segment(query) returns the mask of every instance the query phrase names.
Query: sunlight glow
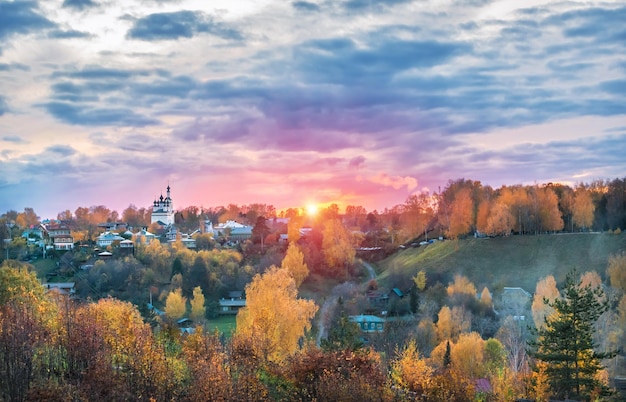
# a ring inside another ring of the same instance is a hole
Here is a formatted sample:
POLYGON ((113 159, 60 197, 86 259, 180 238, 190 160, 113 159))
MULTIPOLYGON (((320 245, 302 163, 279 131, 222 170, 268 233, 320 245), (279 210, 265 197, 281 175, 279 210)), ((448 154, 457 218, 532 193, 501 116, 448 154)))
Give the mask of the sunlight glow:
POLYGON ((317 205, 315 204, 308 204, 305 209, 308 216, 314 216, 318 213, 319 209, 317 205))

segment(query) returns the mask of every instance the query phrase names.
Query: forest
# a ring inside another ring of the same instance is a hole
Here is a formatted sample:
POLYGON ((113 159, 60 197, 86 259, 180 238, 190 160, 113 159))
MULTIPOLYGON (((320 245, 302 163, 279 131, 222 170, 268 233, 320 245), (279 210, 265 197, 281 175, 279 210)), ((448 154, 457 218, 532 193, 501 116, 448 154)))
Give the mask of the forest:
POLYGON ((40 283, 43 257, 21 234, 41 221, 32 208, 2 214, 3 262, 0 271, 0 361, 0 397, 4 400, 300 400, 389 401, 396 400, 453 401, 535 399, 620 400, 613 380, 626 372, 623 350, 626 345, 626 255, 622 252, 606 256, 605 272, 572 270, 562 282, 547 272, 530 295, 507 298, 495 286, 477 288, 465 275, 443 276, 417 265, 402 291, 407 294, 401 300, 381 300, 395 285, 382 278, 369 278, 359 258, 382 267, 400 251, 438 238, 457 245, 469 238, 508 238, 569 233, 597 236, 620 236, 626 222, 626 182, 623 178, 570 187, 562 185, 504 186, 495 190, 474 180, 451 181, 440 194, 416 194, 394 208, 369 212, 359 206, 347 206, 342 214, 334 203, 312 218, 296 208, 278 212, 272 206, 257 204, 200 209, 192 206, 176 212, 176 224, 183 232, 197 229, 205 219, 217 223, 232 219, 254 225, 252 238, 230 246, 223 240, 199 233, 197 249, 189 250, 179 240, 171 243, 135 241, 134 255, 123 255, 114 243, 110 248, 114 258, 96 260, 88 270, 78 268, 94 258, 91 249, 101 223, 123 221, 135 227, 149 227, 149 210, 130 205, 121 215, 100 205, 62 212, 56 217, 70 226, 76 245, 74 252, 48 254, 47 260, 59 262, 50 280, 74 280, 76 294, 46 293, 40 283), (219 314, 218 301, 234 290, 245 291, 246 305, 237 315, 234 333, 207 332, 206 327, 219 314), (383 331, 364 331, 354 319, 357 315, 385 317, 383 331), (181 318, 192 318, 195 331, 182 331, 177 324, 181 318), (370 247, 380 250, 373 255, 356 255, 359 249, 370 247), (573 342, 558 333, 578 333, 573 342), (288 223, 278 223, 272 218, 288 218, 288 223), (329 299, 336 303, 326 311, 329 299))

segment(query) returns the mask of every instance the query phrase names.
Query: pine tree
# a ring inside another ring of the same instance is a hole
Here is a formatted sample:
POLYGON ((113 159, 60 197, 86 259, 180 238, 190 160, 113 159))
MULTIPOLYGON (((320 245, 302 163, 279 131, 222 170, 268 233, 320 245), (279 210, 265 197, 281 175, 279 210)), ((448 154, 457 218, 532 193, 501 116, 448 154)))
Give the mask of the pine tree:
POLYGON ((445 354, 443 360, 443 365, 445 368, 449 368, 451 364, 451 349, 449 340, 447 341, 446 342, 446 349, 445 354))
POLYGON ((597 380, 595 374, 602 369, 601 360, 613 356, 615 353, 598 353, 594 351, 595 346, 593 339, 594 324, 603 312, 609 308, 601 287, 582 286, 574 279, 578 276, 574 270, 567 275, 562 294, 562 298, 546 303, 556 311, 551 317, 545 319, 545 326, 534 331, 536 336, 534 340, 530 341, 531 355, 540 361, 546 363, 545 371, 550 380, 550 387, 554 396, 558 398, 588 397, 593 391, 602 386, 597 380))

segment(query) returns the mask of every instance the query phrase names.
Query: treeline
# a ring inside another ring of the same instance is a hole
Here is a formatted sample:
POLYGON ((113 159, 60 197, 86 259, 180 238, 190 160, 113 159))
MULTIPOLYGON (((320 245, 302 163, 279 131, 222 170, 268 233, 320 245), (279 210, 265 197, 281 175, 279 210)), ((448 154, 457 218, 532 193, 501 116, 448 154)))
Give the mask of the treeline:
MULTIPOLYGON (((334 204, 330 205, 319 218, 339 216, 346 227, 367 233, 366 246, 390 243, 395 245, 423 237, 442 236, 456 238, 477 232, 486 235, 531 234, 560 231, 610 231, 626 229, 626 178, 618 178, 611 180, 598 180, 588 183, 580 183, 573 187, 556 183, 505 186, 495 189, 478 181, 460 179, 449 182, 443 190, 432 194, 422 193, 410 196, 404 203, 382 210, 368 211, 360 205, 348 205, 343 212, 334 204)), ((191 232, 202 227, 204 221, 208 220, 216 224, 232 219, 254 227, 259 217, 267 219, 303 217, 303 208, 291 208, 280 211, 268 204, 253 203, 246 205, 231 205, 208 208, 189 206, 176 211, 175 222, 181 232, 191 232)), ((57 218, 70 226, 75 241, 94 240, 102 230, 97 224, 121 221, 135 228, 150 227, 151 208, 139 208, 131 204, 121 214, 102 205, 78 208, 73 212, 68 210, 58 213, 57 218)), ((32 208, 27 207, 22 212, 8 211, 0 217, 0 221, 16 225, 13 231, 0 224, 0 237, 5 239, 16 237, 15 231, 38 224, 40 219, 32 208)))

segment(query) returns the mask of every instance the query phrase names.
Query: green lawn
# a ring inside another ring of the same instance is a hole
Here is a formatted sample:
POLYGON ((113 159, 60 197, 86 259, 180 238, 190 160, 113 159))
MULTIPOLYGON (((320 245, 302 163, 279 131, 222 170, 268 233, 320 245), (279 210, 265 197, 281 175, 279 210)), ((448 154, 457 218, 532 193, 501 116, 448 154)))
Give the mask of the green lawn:
POLYGON ((38 259, 32 263, 35 269, 37 276, 40 280, 47 280, 46 276, 48 273, 52 273, 57 269, 56 263, 57 259, 38 259))
POLYGON ((498 290, 504 287, 521 287, 533 293, 538 280, 548 275, 554 275, 558 283, 562 283, 567 272, 574 268, 582 273, 593 270, 605 278, 608 259, 610 255, 626 251, 626 235, 596 234, 558 234, 556 235, 514 236, 498 238, 470 239, 456 241, 448 240, 423 247, 407 249, 399 252, 378 264, 383 270, 378 282, 385 284, 394 272, 413 275, 424 268, 429 278, 436 278, 445 285, 452 280, 455 274, 465 275, 480 289, 486 285, 492 290, 498 290))
POLYGON ((208 333, 212 333, 217 330, 221 334, 223 334, 229 338, 236 327, 236 315, 224 315, 217 318, 208 320, 206 327, 208 333))

